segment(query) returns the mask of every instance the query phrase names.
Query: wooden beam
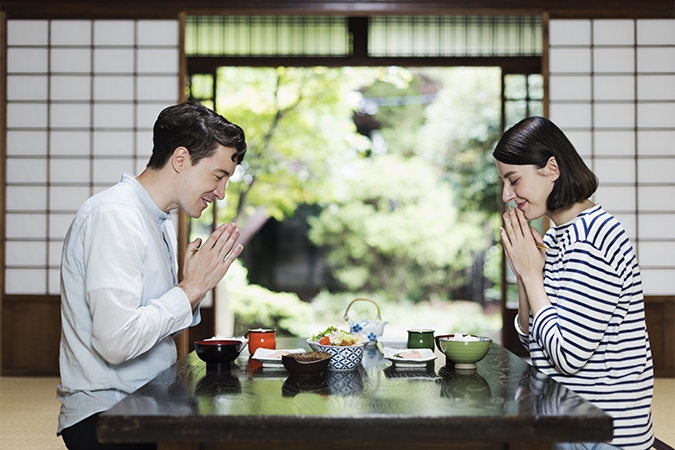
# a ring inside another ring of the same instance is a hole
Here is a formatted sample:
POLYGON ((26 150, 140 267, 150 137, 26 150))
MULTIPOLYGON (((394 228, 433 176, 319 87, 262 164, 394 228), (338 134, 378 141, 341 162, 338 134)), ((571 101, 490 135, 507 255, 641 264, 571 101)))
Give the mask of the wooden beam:
POLYGON ((0 10, 7 12, 10 18, 32 17, 95 18, 147 18, 175 17, 180 11, 190 15, 340 15, 359 16, 382 15, 501 15, 549 13, 552 18, 675 18, 675 3, 671 0, 549 0, 329 0, 232 0, 225 2, 221 0, 146 0, 141 2, 134 0, 99 0, 95 2, 88 0, 3 0, 0 4, 0 10))

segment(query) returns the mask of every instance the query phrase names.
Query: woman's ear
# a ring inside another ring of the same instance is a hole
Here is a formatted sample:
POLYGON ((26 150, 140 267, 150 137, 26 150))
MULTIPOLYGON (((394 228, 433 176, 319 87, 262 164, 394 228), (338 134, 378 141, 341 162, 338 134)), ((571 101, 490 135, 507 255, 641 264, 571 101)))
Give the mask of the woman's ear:
POLYGON ((556 181, 559 177, 560 173, 557 161, 554 156, 550 157, 547 163, 545 168, 552 181, 556 181))
POLYGON ((191 159, 188 149, 182 146, 181 146, 175 149, 171 157, 171 163, 174 171, 178 173, 182 171, 186 168, 191 165, 191 159))

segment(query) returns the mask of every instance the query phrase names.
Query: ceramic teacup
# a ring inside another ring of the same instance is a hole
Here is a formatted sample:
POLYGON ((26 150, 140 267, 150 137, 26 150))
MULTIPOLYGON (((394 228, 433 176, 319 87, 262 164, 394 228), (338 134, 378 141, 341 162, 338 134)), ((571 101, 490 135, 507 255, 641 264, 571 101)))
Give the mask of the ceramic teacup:
POLYGON ((434 337, 434 330, 430 329, 408 329, 408 335, 407 348, 414 349, 422 349, 427 348, 433 351, 435 346, 434 337))
POLYGON ((248 345, 250 354, 253 355, 258 348, 276 349, 276 345, 275 330, 270 328, 259 328, 255 329, 249 329, 245 335, 248 340, 248 345))

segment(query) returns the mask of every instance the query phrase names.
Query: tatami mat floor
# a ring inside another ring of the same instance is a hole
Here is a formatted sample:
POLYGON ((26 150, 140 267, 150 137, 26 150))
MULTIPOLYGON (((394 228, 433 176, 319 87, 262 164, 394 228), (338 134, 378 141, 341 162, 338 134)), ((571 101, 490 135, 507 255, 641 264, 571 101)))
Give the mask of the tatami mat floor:
MULTIPOLYGON (((59 378, 9 377, 0 377, 0 450, 62 450, 66 448, 60 438, 56 436, 56 420, 59 409, 59 403, 55 396, 55 391, 59 378)), ((653 409, 656 436, 675 448, 675 378, 658 378, 655 383, 655 390, 653 409)))

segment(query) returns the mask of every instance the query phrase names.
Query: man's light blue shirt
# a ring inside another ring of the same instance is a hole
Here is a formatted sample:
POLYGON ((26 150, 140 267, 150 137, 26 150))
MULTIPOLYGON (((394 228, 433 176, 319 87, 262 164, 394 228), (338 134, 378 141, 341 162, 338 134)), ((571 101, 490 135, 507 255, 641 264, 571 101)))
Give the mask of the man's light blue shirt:
POLYGON ((176 361, 177 354, 173 336, 200 321, 199 308, 194 313, 185 292, 177 286, 177 241, 170 214, 161 211, 144 188, 132 175, 124 174, 119 183, 87 200, 77 213, 65 238, 61 267, 61 305, 62 333, 60 347, 60 368, 61 380, 56 394, 62 404, 59 417, 58 432, 96 413, 107 409, 149 381, 176 361))

